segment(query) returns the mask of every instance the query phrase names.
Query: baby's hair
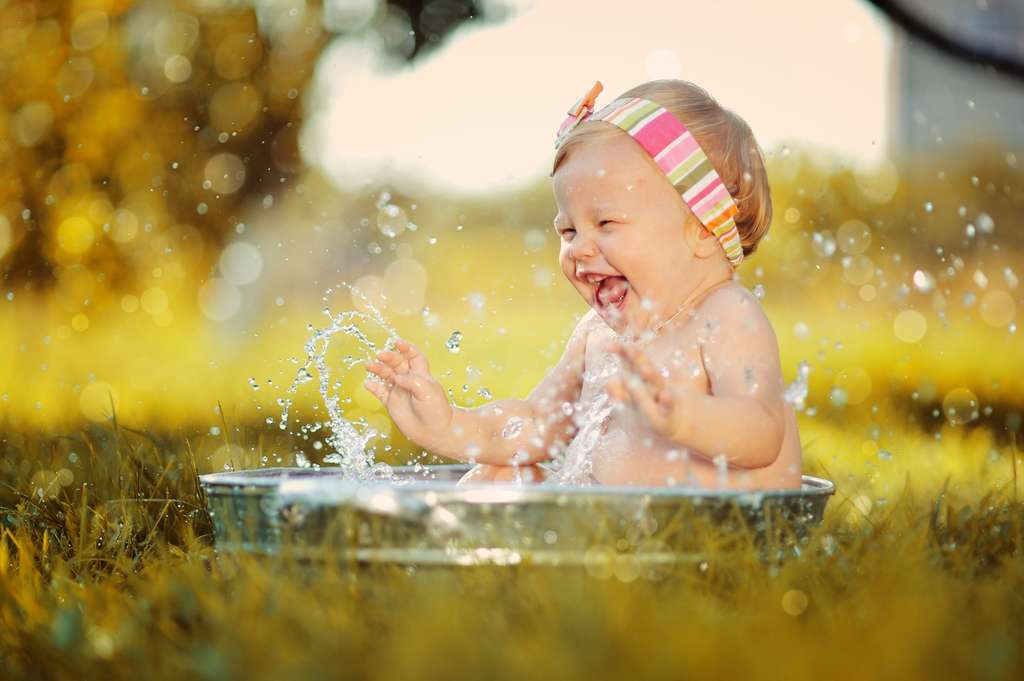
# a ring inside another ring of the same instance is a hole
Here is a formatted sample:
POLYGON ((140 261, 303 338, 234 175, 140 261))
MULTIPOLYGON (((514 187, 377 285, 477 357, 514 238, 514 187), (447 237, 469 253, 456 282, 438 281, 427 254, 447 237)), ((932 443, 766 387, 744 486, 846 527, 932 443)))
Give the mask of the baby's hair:
MULTIPOLYGON (((745 257, 752 254, 770 227, 772 216, 772 202, 763 153, 747 123, 738 115, 722 106, 701 87, 685 80, 655 80, 638 85, 615 98, 642 98, 655 102, 673 114, 690 130, 720 176, 725 186, 735 201, 739 211, 735 221, 745 257)), ((572 149, 587 141, 598 141, 608 135, 619 134, 613 125, 592 125, 585 122, 573 130, 560 147, 555 157, 551 174, 555 173, 572 149)))

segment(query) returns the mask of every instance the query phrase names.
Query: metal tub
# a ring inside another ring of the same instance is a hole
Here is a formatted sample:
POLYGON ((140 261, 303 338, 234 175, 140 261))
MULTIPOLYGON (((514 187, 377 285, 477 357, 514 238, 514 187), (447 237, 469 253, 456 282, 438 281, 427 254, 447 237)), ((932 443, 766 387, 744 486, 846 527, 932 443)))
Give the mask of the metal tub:
POLYGON ((329 469, 271 468, 200 475, 213 523, 218 551, 275 554, 285 552, 305 559, 332 556, 358 563, 392 563, 414 565, 582 565, 591 570, 633 570, 649 576, 676 563, 702 560, 709 540, 733 532, 733 537, 763 546, 767 538, 799 540, 809 528, 821 521, 827 501, 836 489, 830 481, 804 475, 801 490, 742 492, 660 487, 564 487, 549 485, 518 486, 486 484, 459 487, 454 483, 470 468, 466 465, 395 467, 396 481, 358 483, 341 478, 340 471, 329 469))

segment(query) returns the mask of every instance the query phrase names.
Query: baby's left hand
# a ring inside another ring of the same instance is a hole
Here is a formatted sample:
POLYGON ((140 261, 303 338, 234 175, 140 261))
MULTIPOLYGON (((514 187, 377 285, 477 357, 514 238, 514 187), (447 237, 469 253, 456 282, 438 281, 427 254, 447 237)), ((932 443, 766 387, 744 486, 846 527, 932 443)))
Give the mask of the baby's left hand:
POLYGON ((622 358, 622 375, 609 380, 606 390, 612 400, 630 405, 646 417, 651 427, 658 435, 670 439, 678 433, 686 417, 686 395, 670 383, 663 371, 655 368, 644 351, 637 346, 613 343, 609 349, 622 358))

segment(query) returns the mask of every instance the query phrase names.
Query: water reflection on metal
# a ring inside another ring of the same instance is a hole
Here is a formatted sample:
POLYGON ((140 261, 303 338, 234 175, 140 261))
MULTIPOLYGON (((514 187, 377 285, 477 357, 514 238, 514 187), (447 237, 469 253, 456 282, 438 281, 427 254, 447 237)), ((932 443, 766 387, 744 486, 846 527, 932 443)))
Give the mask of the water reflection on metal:
POLYGON ((395 467, 395 481, 358 482, 344 478, 339 469, 275 468, 205 475, 200 478, 214 524, 218 551, 292 555, 310 560, 330 556, 358 563, 388 563, 412 565, 520 565, 581 566, 594 576, 659 579, 668 574, 677 563, 698 563, 705 558, 708 542, 732 532, 739 542, 764 547, 767 539, 788 538, 796 542, 821 521, 827 501, 836 489, 830 481, 804 475, 802 489, 748 492, 676 488, 592 486, 588 487, 484 485, 458 487, 455 483, 468 468, 462 465, 395 467))

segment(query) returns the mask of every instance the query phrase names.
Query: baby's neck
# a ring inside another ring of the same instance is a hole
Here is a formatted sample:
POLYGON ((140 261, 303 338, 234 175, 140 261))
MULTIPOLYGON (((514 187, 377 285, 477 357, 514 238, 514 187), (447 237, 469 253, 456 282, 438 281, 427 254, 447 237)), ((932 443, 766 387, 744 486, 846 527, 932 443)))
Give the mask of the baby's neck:
POLYGON ((637 333, 628 329, 617 335, 621 342, 646 344, 653 340, 667 327, 674 323, 679 323, 679 319, 688 311, 692 311, 713 291, 733 283, 734 279, 731 273, 727 277, 710 278, 701 282, 682 298, 676 309, 660 320, 656 316, 650 325, 637 333))

